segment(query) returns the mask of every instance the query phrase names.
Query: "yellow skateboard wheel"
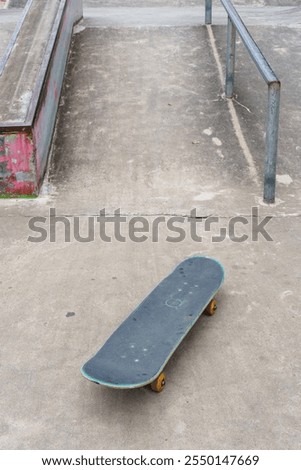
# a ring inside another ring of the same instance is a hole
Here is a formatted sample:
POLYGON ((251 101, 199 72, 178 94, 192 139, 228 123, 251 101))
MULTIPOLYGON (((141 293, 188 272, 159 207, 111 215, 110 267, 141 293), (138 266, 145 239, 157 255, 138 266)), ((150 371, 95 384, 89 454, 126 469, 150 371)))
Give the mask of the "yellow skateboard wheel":
POLYGON ((215 312, 217 308, 217 303, 215 299, 212 299, 205 309, 205 313, 210 316, 214 315, 215 312))
POLYGON ((164 373, 162 372, 157 378, 156 380, 151 383, 151 389, 156 392, 158 393, 162 391, 164 389, 166 382, 166 377, 164 373))

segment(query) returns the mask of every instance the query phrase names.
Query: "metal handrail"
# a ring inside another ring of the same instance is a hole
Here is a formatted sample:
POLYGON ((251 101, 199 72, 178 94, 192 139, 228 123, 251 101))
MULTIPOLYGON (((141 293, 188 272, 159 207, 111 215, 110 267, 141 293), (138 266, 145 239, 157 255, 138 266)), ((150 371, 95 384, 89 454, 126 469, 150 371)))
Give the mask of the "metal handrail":
MULTIPOLYGON (((249 32, 240 16, 230 0, 220 0, 228 15, 227 40, 226 77, 225 94, 227 98, 232 98, 234 90, 235 61, 236 47, 236 31, 238 32, 246 48, 262 76, 268 85, 268 107, 266 137, 266 148, 264 178, 264 193, 263 198, 266 203, 275 203, 276 173, 276 168, 278 144, 279 115, 280 107, 280 94, 281 84, 261 51, 249 32)), ((212 0, 205 0, 205 24, 212 24, 212 0)))

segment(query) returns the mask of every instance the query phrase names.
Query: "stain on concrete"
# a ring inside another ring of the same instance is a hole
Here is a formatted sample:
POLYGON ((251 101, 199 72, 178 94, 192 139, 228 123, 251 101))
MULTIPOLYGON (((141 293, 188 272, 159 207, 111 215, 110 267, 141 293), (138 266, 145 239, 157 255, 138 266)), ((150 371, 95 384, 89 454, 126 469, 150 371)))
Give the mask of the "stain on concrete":
POLYGON ((208 128, 203 130, 203 133, 208 136, 211 136, 213 132, 211 127, 208 128))
POLYGON ((67 318, 72 317, 76 315, 75 312, 67 312, 66 316, 67 318))
POLYGON ((221 140, 216 137, 214 137, 213 136, 212 141, 216 146, 222 146, 222 144, 221 140))
POLYGON ((288 174, 285 174, 281 175, 277 175, 276 178, 277 182, 281 184, 288 185, 290 185, 293 181, 293 179, 288 174))

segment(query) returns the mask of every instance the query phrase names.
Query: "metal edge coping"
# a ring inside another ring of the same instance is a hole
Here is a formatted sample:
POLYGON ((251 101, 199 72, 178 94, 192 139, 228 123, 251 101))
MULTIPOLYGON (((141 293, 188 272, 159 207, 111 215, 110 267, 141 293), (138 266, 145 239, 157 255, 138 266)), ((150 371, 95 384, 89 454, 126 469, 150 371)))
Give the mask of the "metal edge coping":
POLYGON ((23 122, 19 121, 21 122, 0 122, 0 133, 5 133, 5 134, 9 133, 20 132, 20 130, 29 133, 32 129, 31 124, 27 122, 23 122))
POLYGON ((34 0, 27 0, 27 2, 23 10, 23 12, 19 20, 18 21, 14 31, 6 48, 5 52, 0 61, 0 78, 2 74, 8 61, 17 39, 27 15, 34 0))

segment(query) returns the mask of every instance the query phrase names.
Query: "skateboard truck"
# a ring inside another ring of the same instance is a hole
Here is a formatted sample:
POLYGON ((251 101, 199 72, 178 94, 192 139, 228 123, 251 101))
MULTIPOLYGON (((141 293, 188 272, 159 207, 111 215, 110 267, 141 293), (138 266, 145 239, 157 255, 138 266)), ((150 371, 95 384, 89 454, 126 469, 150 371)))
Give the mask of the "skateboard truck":
POLYGON ((162 391, 164 388, 166 384, 166 376, 164 372, 162 372, 157 378, 156 380, 151 383, 151 388, 153 391, 158 393, 162 391))

